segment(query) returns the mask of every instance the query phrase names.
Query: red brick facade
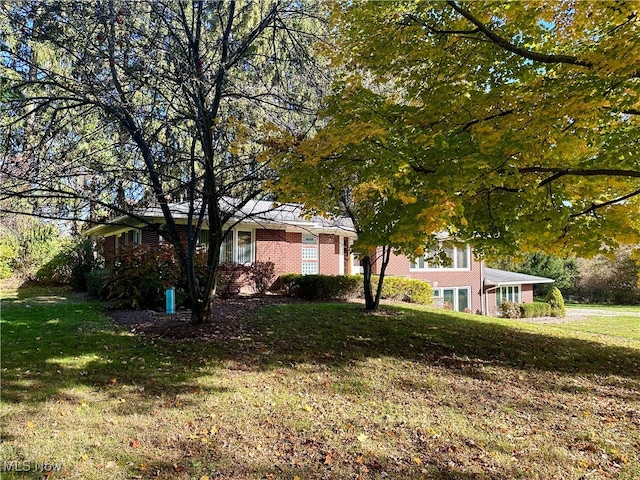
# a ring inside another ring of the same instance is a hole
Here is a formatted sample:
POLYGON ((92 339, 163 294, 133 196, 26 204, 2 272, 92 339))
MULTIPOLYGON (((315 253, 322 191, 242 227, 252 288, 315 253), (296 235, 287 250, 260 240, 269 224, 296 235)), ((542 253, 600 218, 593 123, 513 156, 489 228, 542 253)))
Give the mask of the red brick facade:
MULTIPOLYGON (((276 276, 286 273, 301 273, 303 260, 302 255, 303 245, 302 240, 302 233, 271 229, 256 229, 255 234, 255 261, 269 261, 274 263, 276 276)), ((318 266, 318 273, 328 275, 336 275, 340 273, 339 236, 331 234, 319 234, 318 239, 318 256, 317 260, 318 266)))
MULTIPOLYGON (((317 243, 303 243, 303 233, 281 229, 247 228, 238 228, 243 231, 253 230, 253 257, 254 261, 274 262, 276 278, 285 273, 303 273, 303 264, 309 267, 316 263, 318 273, 328 275, 350 274, 359 271, 354 265, 348 251, 352 239, 341 235, 321 233, 317 236, 317 243), (303 259, 303 248, 307 256, 303 259), (317 256, 312 250, 317 248, 317 256)), ((482 263, 474 259, 472 253, 467 268, 450 268, 412 269, 410 260, 406 256, 392 255, 386 271, 387 276, 399 276, 417 279, 429 282, 434 290, 437 290, 442 298, 453 298, 453 309, 464 309, 473 312, 495 315, 497 312, 495 288, 487 287, 483 293, 484 268, 482 263)), ((136 239, 132 230, 121 234, 108 236, 104 240, 104 253, 106 258, 113 257, 117 251, 117 247, 137 240, 147 245, 156 246, 160 243, 159 235, 150 228, 143 228, 136 239)), ((519 285, 520 291, 520 302, 527 303, 533 301, 533 286, 529 284, 519 285)), ((186 236, 187 226, 179 225, 180 233, 186 236)), ((373 265, 373 272, 378 273, 379 263, 373 265)))
POLYGON ((299 272, 302 264, 302 234, 283 230, 259 229, 255 231, 255 243, 256 247, 255 256, 256 261, 261 261, 265 262, 269 261, 274 263, 276 277, 284 273, 299 272))
MULTIPOLYGON (((424 270, 412 270, 410 264, 410 259, 405 256, 392 254, 386 270, 386 275, 393 276, 399 276, 417 279, 425 281, 431 284, 432 288, 442 290, 448 287, 470 287, 470 304, 467 308, 473 312, 483 312, 483 297, 482 293, 483 283, 482 263, 472 258, 468 269, 452 269, 444 268, 424 270)), ((377 272, 377 264, 374 268, 374 272, 377 272)))

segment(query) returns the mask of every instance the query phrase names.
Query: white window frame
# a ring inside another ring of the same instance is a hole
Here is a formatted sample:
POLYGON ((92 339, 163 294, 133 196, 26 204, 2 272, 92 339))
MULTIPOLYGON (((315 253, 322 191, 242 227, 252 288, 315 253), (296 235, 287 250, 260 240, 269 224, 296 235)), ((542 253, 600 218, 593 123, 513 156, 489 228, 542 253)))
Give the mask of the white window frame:
POLYGON ((496 305, 499 306, 505 300, 512 302, 521 303, 521 295, 522 291, 521 284, 508 284, 506 285, 501 285, 495 289, 496 305), (511 289, 511 292, 508 290, 511 289))
POLYGON ((133 229, 131 239, 132 237, 132 244, 142 244, 142 230, 140 229, 133 229))
POLYGON ((432 266, 428 264, 426 257, 429 256, 429 252, 422 257, 424 259, 422 268, 417 263, 420 257, 410 262, 410 271, 440 271, 444 270, 449 271, 470 271, 472 263, 471 253, 471 249, 469 245, 463 247, 455 246, 452 247, 452 263, 450 266, 440 265, 434 265, 432 266), (457 267, 458 259, 458 251, 463 248, 464 248, 466 252, 465 258, 466 258, 467 267, 457 267))
POLYGON ((466 308, 472 311, 473 302, 471 294, 472 294, 472 290, 470 286, 458 286, 448 287, 438 286, 437 290, 438 290, 444 300, 444 290, 453 290, 454 300, 452 307, 453 307, 453 311, 463 312, 465 310, 459 310, 459 290, 466 290, 467 292, 468 304, 466 308))
POLYGON ((302 233, 301 242, 301 273, 304 275, 313 275, 319 273, 319 235, 308 233, 302 233), (315 251, 315 258, 311 253, 312 249, 315 251))
MULTIPOLYGON (((223 242, 231 238, 232 254, 232 263, 238 263, 238 234, 241 232, 247 232, 251 234, 250 245, 251 247, 250 262, 243 262, 243 264, 248 265, 255 262, 256 249, 255 240, 255 229, 235 228, 228 234, 229 236, 223 242)), ((222 263, 226 261, 226 251, 225 245, 223 244, 220 251, 220 262, 222 263)))

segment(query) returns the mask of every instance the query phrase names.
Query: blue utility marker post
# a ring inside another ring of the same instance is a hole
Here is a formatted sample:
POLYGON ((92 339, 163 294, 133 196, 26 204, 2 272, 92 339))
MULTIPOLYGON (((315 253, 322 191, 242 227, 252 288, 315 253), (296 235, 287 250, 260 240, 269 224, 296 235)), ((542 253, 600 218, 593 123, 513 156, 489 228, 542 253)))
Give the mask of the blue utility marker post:
POLYGON ((175 288, 171 287, 171 288, 166 289, 166 313, 169 314, 174 314, 175 312, 175 288))

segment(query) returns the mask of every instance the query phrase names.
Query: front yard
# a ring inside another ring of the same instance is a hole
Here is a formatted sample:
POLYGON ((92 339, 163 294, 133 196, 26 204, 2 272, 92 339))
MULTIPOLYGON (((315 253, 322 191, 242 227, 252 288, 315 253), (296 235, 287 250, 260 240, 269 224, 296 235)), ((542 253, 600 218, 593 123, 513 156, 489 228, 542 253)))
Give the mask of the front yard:
POLYGON ((53 294, 5 292, 2 307, 2 437, 0 455, 5 471, 27 466, 32 472, 2 473, 2 478, 39 477, 33 470, 49 470, 49 478, 153 478, 314 479, 325 478, 402 479, 609 478, 632 479, 640 477, 640 339, 624 317, 611 317, 606 327, 574 323, 548 325, 497 319, 404 306, 385 307, 381 314, 366 314, 355 304, 309 304, 273 305, 249 314, 239 336, 208 334, 206 341, 162 339, 139 334, 134 326, 117 327, 102 313, 101 304, 82 300, 63 291, 53 294))

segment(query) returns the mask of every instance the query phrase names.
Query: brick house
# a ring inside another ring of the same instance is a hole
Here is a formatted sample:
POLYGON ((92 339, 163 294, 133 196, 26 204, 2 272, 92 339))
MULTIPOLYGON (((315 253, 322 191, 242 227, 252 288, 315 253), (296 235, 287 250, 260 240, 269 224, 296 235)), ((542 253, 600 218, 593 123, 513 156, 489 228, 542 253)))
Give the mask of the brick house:
MULTIPOLYGON (((232 220, 234 225, 221 250, 221 260, 226 262, 249 263, 256 261, 274 262, 276 277, 285 273, 344 275, 362 273, 357 259, 349 249, 357 237, 351 221, 346 218, 327 219, 320 217, 305 218, 299 205, 287 204, 275 205, 268 201, 253 201, 244 206, 232 220)), ((533 301, 533 284, 554 282, 549 279, 488 268, 474 257, 469 245, 444 245, 444 250, 450 260, 449 265, 431 265, 426 254, 424 258, 413 259, 400 255, 393 255, 385 273, 390 276, 402 276, 424 280, 431 284, 438 304, 446 305, 456 311, 469 311, 495 316, 499 304, 504 299, 524 303, 533 301)), ((102 225, 92 227, 86 234, 104 238, 104 258, 112 258, 122 245, 134 243, 157 245, 164 241, 156 230, 131 217, 123 216, 102 225)), ((161 226, 164 221, 160 208, 150 208, 137 213, 147 222, 161 226)), ((187 233, 187 216, 184 204, 173 204, 172 208, 179 229, 187 233)), ((208 233, 205 225, 199 239, 203 246, 208 246, 208 233)), ((374 274, 379 266, 374 263, 374 274)))

